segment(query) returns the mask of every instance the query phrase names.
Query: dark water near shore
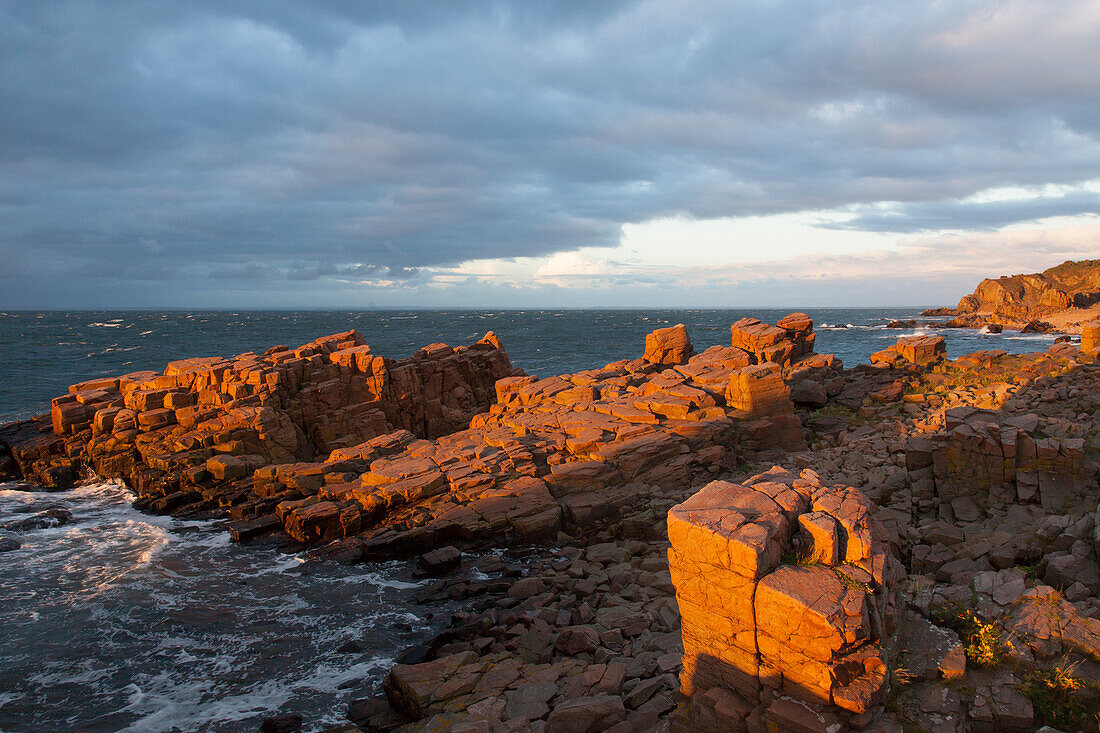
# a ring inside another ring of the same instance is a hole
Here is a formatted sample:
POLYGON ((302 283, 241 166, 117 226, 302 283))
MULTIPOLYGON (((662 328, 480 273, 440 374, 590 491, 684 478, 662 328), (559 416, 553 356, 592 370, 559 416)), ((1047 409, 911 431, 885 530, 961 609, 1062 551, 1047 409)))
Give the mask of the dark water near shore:
POLYGON ((314 724, 340 722, 346 699, 370 693, 398 650, 422 637, 432 626, 422 617, 427 609, 411 605, 408 594, 418 585, 407 562, 345 566, 311 563, 269 547, 231 545, 227 533, 208 523, 142 515, 130 507, 131 494, 119 485, 101 484, 58 493, 30 493, 0 483, 0 524, 58 504, 71 511, 76 521, 66 526, 4 534, 22 540, 22 548, 0 555, 0 605, 4 643, 0 655, 0 729, 4 731, 255 731, 263 716, 281 708, 302 714, 314 724), (360 647, 341 650, 349 641, 360 647))
MULTIPOLYGON (((76 521, 63 527, 15 532, 0 528, 0 535, 21 540, 21 549, 0 554, 0 615, 4 627, 0 658, 0 731, 90 730, 95 731, 256 731, 261 718, 279 710, 302 713, 317 728, 340 721, 346 700, 376 686, 396 652, 428 631, 425 610, 409 600, 415 584, 407 562, 350 567, 313 565, 269 547, 234 546, 217 526, 144 515, 130 508, 128 491, 108 483, 55 494, 19 492, 0 484, 0 526, 59 503, 72 512, 76 521), (359 643, 360 651, 339 654, 336 649, 349 640, 359 643)), ((37 414, 74 381, 144 369, 162 369, 169 360, 200 355, 229 356, 278 344, 294 346, 335 331, 358 328, 376 352, 399 359, 432 342, 467 344, 492 329, 501 337, 515 364, 539 376, 582 370, 642 354, 646 332, 683 321, 697 349, 728 343, 730 323, 747 314, 772 322, 789 311, 759 310, 596 311, 142 312, 0 313, 0 423, 37 414)), ((850 367, 902 336, 925 331, 884 329, 891 319, 921 318, 918 309, 811 309, 818 328, 817 351, 837 354, 850 367)), ((1044 351, 1054 337, 944 330, 950 356, 993 347, 1013 352, 1044 351)))

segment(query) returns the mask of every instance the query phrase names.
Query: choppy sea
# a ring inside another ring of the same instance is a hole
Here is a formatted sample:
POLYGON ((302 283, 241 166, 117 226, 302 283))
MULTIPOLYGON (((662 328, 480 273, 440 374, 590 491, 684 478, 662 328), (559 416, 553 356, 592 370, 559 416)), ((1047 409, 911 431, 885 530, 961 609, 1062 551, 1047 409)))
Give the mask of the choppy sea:
MULTIPOLYGON (((0 484, 0 537, 21 542, 19 549, 0 553, 0 731, 252 731, 263 717, 279 712, 302 713, 312 730, 341 721, 347 700, 375 691, 394 654, 431 631, 430 610, 410 600, 418 585, 409 562, 341 566, 315 564, 271 546, 235 546, 217 525, 145 515, 132 509, 126 487, 100 482, 59 493, 29 492, 24 485, 0 484), (69 510, 74 520, 62 526, 14 529, 13 524, 52 508, 69 510)), ((76 381, 143 369, 162 369, 169 360, 202 355, 229 356, 278 344, 296 346, 331 332, 357 328, 376 352, 399 359, 432 342, 465 344, 495 330, 516 365, 541 376, 577 371, 640 355, 649 330, 684 322, 697 349, 729 342, 729 324, 747 314, 772 323, 790 310, 746 309, 742 310, 687 310, 171 312, 100 311, 0 313, 0 423, 44 412, 50 400, 76 381)), ((890 320, 918 319, 922 308, 809 310, 817 325, 817 351, 835 354, 851 367, 905 334, 932 333, 947 336, 949 356, 992 347, 1015 353, 1046 350, 1054 336, 885 328, 890 320)))

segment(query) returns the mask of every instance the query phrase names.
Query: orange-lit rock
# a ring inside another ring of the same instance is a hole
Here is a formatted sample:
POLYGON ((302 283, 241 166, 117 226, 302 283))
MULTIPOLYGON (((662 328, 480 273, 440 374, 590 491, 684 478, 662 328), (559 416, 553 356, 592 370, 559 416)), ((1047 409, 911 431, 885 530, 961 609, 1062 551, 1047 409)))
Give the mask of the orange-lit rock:
MULTIPOLYGON (((801 427, 778 364, 755 364, 757 355, 739 347, 717 346, 695 355, 685 327, 679 325, 649 334, 644 358, 620 361, 580 373, 539 378, 515 371, 492 333, 468 348, 433 344, 398 362, 375 355, 356 331, 334 334, 293 349, 281 346, 231 359, 202 358, 174 361, 161 373, 144 372, 86 384, 55 401, 52 419, 61 444, 39 459, 44 467, 59 463, 62 453, 73 476, 85 464, 103 476, 126 477, 135 488, 140 506, 163 512, 222 512, 237 520, 235 536, 250 537, 275 525, 304 544, 336 541, 327 551, 347 560, 421 552, 437 544, 529 541, 564 530, 580 537, 625 520, 646 533, 654 531, 651 503, 669 491, 698 486, 749 456, 805 447, 801 427), (258 519, 274 516, 279 525, 258 519)), ((786 359, 797 353, 803 377, 819 367, 803 353, 812 342, 812 321, 794 313, 761 349, 781 344, 786 359)))
POLYGON ((719 715, 710 703, 734 694, 740 701, 738 709, 752 709, 761 704, 778 719, 794 713, 777 704, 777 694, 796 701, 812 716, 843 721, 851 715, 864 715, 885 698, 887 664, 892 657, 899 615, 898 594, 904 573, 889 544, 886 532, 873 517, 874 506, 852 488, 824 485, 811 470, 798 477, 777 467, 740 485, 722 481, 712 482, 668 513, 670 569, 681 613, 684 654, 681 688, 693 700, 682 709, 674 730, 698 730, 703 721, 719 715))
POLYGON ((667 328, 657 329, 646 336, 644 359, 655 364, 673 365, 686 363, 694 352, 684 324, 679 324, 667 328))
POLYGON ((789 390, 775 364, 760 364, 743 368, 732 374, 726 392, 726 401, 731 408, 746 413, 750 417, 788 414, 794 412, 789 390))
POLYGON ((1100 356, 1100 322, 1094 322, 1083 325, 1081 331, 1081 341, 1080 348, 1082 352, 1095 358, 1100 356))
MULTIPOLYGON (((146 371, 74 384, 67 395, 54 399, 50 416, 54 435, 79 440, 76 455, 68 456, 104 477, 134 480, 140 472, 142 485, 158 484, 157 494, 177 491, 186 476, 196 478, 207 459, 218 456, 258 455, 268 464, 327 455, 335 449, 357 445, 376 436, 402 428, 431 438, 460 428, 494 401, 496 380, 516 374, 493 333, 471 346, 456 349, 438 344, 419 351, 410 358, 396 361, 373 355, 357 332, 349 331, 318 339, 293 350, 278 345, 261 355, 243 354, 232 359, 205 357, 172 361, 162 373, 146 371)), ((34 481, 51 468, 34 460, 21 465, 21 473, 34 481)))
POLYGON ((741 349, 751 354, 758 363, 771 362, 784 365, 797 360, 813 351, 815 336, 812 331, 813 323, 809 316, 803 313, 792 313, 779 321, 775 327, 753 318, 744 318, 731 325, 731 343, 733 347, 741 349))
POLYGON ((942 360, 946 352, 946 343, 944 337, 922 336, 913 336, 899 339, 895 344, 883 351, 877 352, 871 356, 871 362, 877 364, 885 364, 891 366, 900 366, 906 364, 912 364, 923 365, 942 360))

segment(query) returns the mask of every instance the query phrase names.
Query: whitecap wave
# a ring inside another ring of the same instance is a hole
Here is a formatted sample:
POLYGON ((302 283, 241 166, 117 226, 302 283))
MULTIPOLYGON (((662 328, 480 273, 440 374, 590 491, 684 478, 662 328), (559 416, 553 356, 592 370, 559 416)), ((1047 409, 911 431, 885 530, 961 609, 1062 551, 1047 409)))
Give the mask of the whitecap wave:
POLYGON ((10 643, 0 650, 4 695, 0 702, 0 730, 25 730, 28 712, 47 693, 58 702, 35 716, 35 726, 58 729, 253 731, 261 718, 289 708, 313 721, 339 723, 347 697, 375 692, 393 655, 431 628, 411 602, 410 591, 428 582, 412 578, 412 564, 398 561, 355 566, 305 562, 303 556, 261 546, 243 547, 230 543, 228 534, 207 522, 143 515, 132 508, 133 493, 115 482, 98 482, 50 494, 14 490, 14 485, 0 486, 0 515, 32 512, 56 502, 72 511, 75 521, 65 526, 26 532, 23 545, 0 570, 0 609, 10 643))

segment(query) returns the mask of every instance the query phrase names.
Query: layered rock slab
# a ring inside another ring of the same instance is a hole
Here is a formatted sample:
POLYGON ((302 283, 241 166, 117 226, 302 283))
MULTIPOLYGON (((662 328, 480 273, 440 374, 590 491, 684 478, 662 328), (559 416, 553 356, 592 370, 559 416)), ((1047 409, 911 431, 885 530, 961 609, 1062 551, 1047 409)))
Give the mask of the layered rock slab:
MULTIPOLYGON (((651 333, 644 358, 615 362, 600 369, 540 379, 528 376, 501 379, 496 385, 497 401, 488 412, 473 418, 469 428, 431 442, 402 439, 395 452, 380 452, 370 444, 336 453, 316 469, 328 476, 321 487, 278 507, 288 533, 304 541, 343 539, 334 550, 345 557, 375 557, 445 542, 474 543, 493 537, 525 541, 562 531, 588 533, 628 515, 646 537, 657 523, 649 504, 666 493, 663 486, 696 487, 748 454, 764 450, 786 450, 804 447, 800 424, 777 364, 754 364, 756 356, 734 347, 713 347, 695 355, 682 325, 651 333), (302 515, 310 526, 303 531, 302 515)), ((268 496, 282 495, 291 485, 280 481, 261 490, 268 496)))
POLYGON ((886 532, 874 518, 874 506, 854 488, 824 485, 811 470, 797 476, 778 468, 739 484, 716 480, 668 513, 670 569, 682 618, 684 654, 681 690, 689 698, 677 715, 678 730, 699 730, 704 720, 723 716, 713 705, 755 710, 760 719, 775 719, 794 729, 807 724, 790 716, 866 725, 880 709, 886 691, 887 665, 893 654, 899 616, 898 595, 904 572, 887 541, 886 532))
POLYGON ((276 345, 262 354, 246 353, 231 359, 208 357, 172 361, 162 372, 146 371, 78 383, 52 402, 49 426, 30 421, 20 434, 0 438, 8 445, 23 477, 45 485, 68 485, 88 469, 102 477, 127 479, 140 493, 169 494, 183 483, 201 484, 208 480, 245 479, 260 465, 313 459, 400 428, 429 439, 455 430, 492 403, 497 379, 517 374, 493 333, 467 348, 434 344, 406 359, 394 361, 372 353, 359 333, 348 331, 320 338, 294 349, 276 345))

